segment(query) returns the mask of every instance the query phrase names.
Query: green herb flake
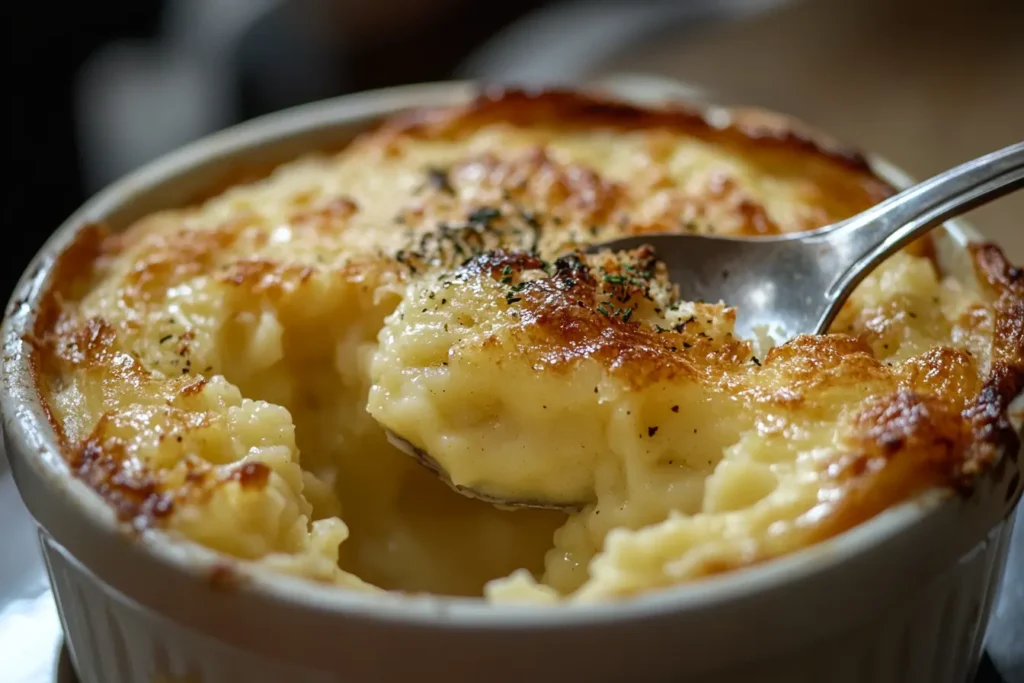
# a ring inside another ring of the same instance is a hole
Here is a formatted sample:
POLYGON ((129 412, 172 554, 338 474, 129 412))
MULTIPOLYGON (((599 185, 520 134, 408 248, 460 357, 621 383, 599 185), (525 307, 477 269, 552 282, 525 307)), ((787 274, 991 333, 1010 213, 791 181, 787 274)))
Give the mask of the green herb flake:
POLYGON ((471 223, 487 226, 493 221, 501 216, 501 212, 497 209, 493 207, 481 207, 471 212, 468 217, 468 221, 471 223))

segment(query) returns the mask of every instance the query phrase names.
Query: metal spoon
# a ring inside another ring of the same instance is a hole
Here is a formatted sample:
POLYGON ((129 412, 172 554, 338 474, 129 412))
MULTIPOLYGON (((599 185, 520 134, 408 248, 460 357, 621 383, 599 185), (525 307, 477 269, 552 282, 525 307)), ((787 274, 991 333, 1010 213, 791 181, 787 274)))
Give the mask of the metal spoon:
POLYGON ((755 327, 769 326, 778 342, 784 342, 800 334, 824 334, 854 287, 888 256, 945 221, 1024 186, 1024 141, 965 163, 906 190, 853 217, 814 231, 761 238, 732 238, 682 234, 660 234, 629 237, 594 246, 620 251, 650 244, 667 267, 672 281, 680 284, 680 295, 687 300, 722 301, 737 308, 736 330, 739 336, 749 336, 755 327))
MULTIPOLYGON (((755 329, 764 325, 780 344, 800 334, 824 334, 854 287, 889 255, 945 221, 1024 186, 1024 141, 965 163, 906 190, 853 217, 814 231, 759 238, 734 238, 684 234, 651 234, 628 237, 590 246, 589 250, 627 250, 650 244, 668 269, 671 280, 678 283, 683 300, 722 301, 737 308, 736 331, 739 336, 750 337, 755 329)), ((564 509, 579 507, 566 501, 505 501, 453 484, 437 460, 397 435, 389 434, 391 442, 410 454, 464 495, 512 507, 542 507, 564 509)))

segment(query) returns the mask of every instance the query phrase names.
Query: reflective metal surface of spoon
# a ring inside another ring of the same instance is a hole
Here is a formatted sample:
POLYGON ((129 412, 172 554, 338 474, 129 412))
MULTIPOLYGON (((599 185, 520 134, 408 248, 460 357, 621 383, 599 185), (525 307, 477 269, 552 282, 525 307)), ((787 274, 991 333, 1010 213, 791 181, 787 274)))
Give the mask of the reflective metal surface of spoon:
POLYGON ((652 234, 619 239, 590 247, 596 249, 626 250, 650 244, 668 268, 670 280, 678 284, 683 300, 722 301, 737 308, 736 334, 748 338, 756 327, 767 326, 779 344, 801 334, 819 334, 826 331, 849 294, 872 270, 891 254, 945 221, 1024 186, 1024 141, 965 163, 906 190, 849 219, 813 231, 760 238, 732 238, 685 234, 652 234))
POLYGON ((582 508, 583 504, 571 504, 540 500, 526 499, 508 500, 479 490, 454 483, 447 472, 435 458, 425 451, 390 430, 385 430, 387 440, 394 446, 415 459, 424 467, 432 472, 453 490, 467 497, 489 503, 499 508, 512 509, 554 509, 569 512, 577 511, 582 508))
MULTIPOLYGON (((629 250, 649 244, 668 268, 670 280, 678 285, 683 301, 723 302, 737 308, 736 331, 740 337, 751 337, 757 328, 764 326, 778 344, 799 335, 824 333, 855 286, 891 254, 945 221, 1024 186, 1024 141, 965 163, 906 190, 849 219, 813 231, 760 238, 733 238, 686 234, 643 234, 592 245, 587 250, 629 250)), ((578 507, 555 502, 503 500, 454 484, 435 458, 390 431, 388 440, 429 468, 459 493, 507 507, 537 507, 569 510, 578 507)))

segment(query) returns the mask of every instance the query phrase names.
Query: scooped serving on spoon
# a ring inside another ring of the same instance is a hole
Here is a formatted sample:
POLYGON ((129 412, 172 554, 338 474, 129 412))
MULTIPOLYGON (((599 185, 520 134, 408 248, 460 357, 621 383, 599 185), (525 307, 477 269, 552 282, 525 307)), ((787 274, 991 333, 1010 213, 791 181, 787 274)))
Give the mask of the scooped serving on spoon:
MULTIPOLYGON (((691 444, 729 445, 716 432, 737 392, 751 391, 735 364, 760 364, 767 344, 826 331, 855 287, 888 256, 946 220, 1024 186, 1024 143, 1019 143, 958 166, 846 220, 809 232, 753 240, 681 233, 632 236, 590 245, 586 251, 548 262, 522 252, 492 251, 431 282, 415 285, 385 332, 369 410, 388 428, 389 439, 465 495, 508 506, 578 509, 595 500, 603 481, 630 476, 629 462, 647 461, 692 470, 696 490, 703 486, 704 450, 691 444), (422 363, 420 344, 427 334, 438 369, 408 367, 410 361, 422 363), (626 386, 608 380, 621 368, 630 368, 626 386), (654 400, 638 387, 657 386, 654 400), (760 335, 757 345, 740 341, 760 335)), ((830 344, 835 355, 855 352, 848 341, 803 339, 772 357, 830 344)), ((774 487, 771 476, 752 487, 774 487)))

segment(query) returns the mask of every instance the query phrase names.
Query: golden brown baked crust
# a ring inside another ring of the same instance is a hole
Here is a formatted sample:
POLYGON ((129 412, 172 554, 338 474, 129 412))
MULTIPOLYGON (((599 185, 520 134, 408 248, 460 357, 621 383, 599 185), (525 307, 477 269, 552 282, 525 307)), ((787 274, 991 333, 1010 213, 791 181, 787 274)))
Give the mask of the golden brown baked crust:
MULTIPOLYGON (((892 194, 892 189, 872 173, 864 157, 780 114, 752 109, 731 109, 729 120, 712 124, 702 112, 677 105, 653 109, 561 91, 528 92, 493 89, 465 107, 420 110, 391 118, 366 140, 387 154, 399 149, 409 139, 455 139, 468 129, 495 124, 525 127, 543 126, 572 130, 599 127, 616 131, 650 131, 649 147, 655 164, 672 150, 672 137, 658 135, 663 131, 692 138, 733 150, 772 173, 796 172, 814 186, 814 201, 822 211, 813 223, 785 226, 787 230, 819 227, 848 216, 892 194)), ((621 192, 621 185, 607 182, 587 167, 554 164, 541 149, 536 149, 511 163, 502 163, 486 155, 475 161, 508 190, 529 193, 539 185, 561 195, 568 208, 583 212, 587 218, 601 219, 632 208, 621 192)), ((684 193, 679 202, 646 224, 627 217, 623 229, 629 233, 681 230, 687 203, 724 204, 741 222, 736 234, 774 234, 781 230, 765 212, 765 207, 738 188, 735 180, 726 174, 716 179, 697 196, 684 193)), ((648 186, 654 190, 667 179, 654 172, 648 186)))
MULTIPOLYGON (((302 389, 316 382, 315 362, 347 366, 313 339, 320 334, 341 345, 347 331, 340 318, 358 319, 359 349, 372 343, 386 316, 406 297, 405 287, 439 273, 503 283, 505 305, 521 312, 500 348, 555 374, 592 360, 636 393, 658 383, 696 382, 741 396, 759 411, 812 412, 835 387, 872 385, 874 395, 850 420, 843 455, 827 467, 823 485, 844 491, 796 545, 833 535, 924 489, 943 485, 965 490, 1002 452, 1016 458, 1019 439, 1007 420, 1007 405, 1024 390, 1024 281, 994 245, 974 246, 971 253, 983 291, 953 316, 899 297, 849 305, 829 336, 796 340, 759 358, 751 342, 732 338, 730 309, 698 303, 691 318, 668 324, 661 308, 672 304, 672 289, 651 252, 602 256, 599 263, 562 256, 576 247, 620 235, 683 230, 752 235, 812 229, 857 213, 892 193, 860 157, 803 130, 786 118, 760 112, 737 112, 721 126, 686 108, 649 109, 570 92, 489 92, 466 106, 399 114, 336 155, 286 166, 262 181, 219 194, 200 206, 154 215, 115 235, 90 226, 61 257, 32 338, 37 381, 73 470, 138 527, 176 522, 176 508, 202 510, 224 495, 224 510, 237 511, 249 493, 273 489, 295 518, 264 544, 210 539, 186 518, 181 533, 243 558, 312 553, 308 521, 336 516, 338 503, 307 471, 363 472, 429 486, 390 450, 371 466, 322 447, 327 397, 340 392, 352 412, 366 404, 363 371, 332 370, 330 387, 302 389), (276 412, 273 444, 240 425, 261 422, 268 409, 241 396, 287 405, 298 429, 276 412), (275 359, 254 370, 257 346, 275 359), (910 344, 910 328, 926 330, 910 344)), ((349 443, 384 453, 381 431, 361 415, 337 426, 349 443)), ((778 553, 707 559, 702 574, 752 562, 778 553)), ((345 482, 338 498, 360 520, 381 513, 369 503, 346 503, 345 482)), ((547 535, 562 518, 538 512, 528 523, 547 535)), ((449 504, 507 526, 506 518, 461 501, 449 504)), ((936 260, 926 239, 905 253, 926 264, 936 260)), ((318 564, 314 570, 286 569, 324 580, 349 581, 318 564)), ((345 512, 355 535, 346 545, 368 544, 345 512)))

